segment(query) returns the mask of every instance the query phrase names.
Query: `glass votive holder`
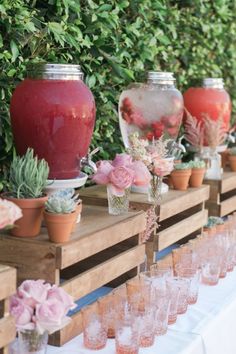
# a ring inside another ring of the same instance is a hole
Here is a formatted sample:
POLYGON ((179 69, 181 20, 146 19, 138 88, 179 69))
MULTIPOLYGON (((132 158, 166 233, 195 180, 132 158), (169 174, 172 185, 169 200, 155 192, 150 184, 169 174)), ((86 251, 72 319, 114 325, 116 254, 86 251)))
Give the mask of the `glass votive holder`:
POLYGON ((115 324, 118 318, 120 311, 121 304, 119 304, 118 299, 118 295, 113 293, 110 294, 102 298, 98 299, 98 304, 99 312, 106 322, 107 332, 107 337, 110 338, 114 338, 115 336, 115 324))
POLYGON ((159 336, 166 334, 168 327, 168 319, 170 308, 170 303, 171 305, 170 298, 167 296, 166 296, 159 299, 157 308, 156 312, 155 325, 155 333, 158 337, 159 336))
POLYGON ((219 261, 213 262, 214 261, 210 261, 202 265, 202 274, 201 278, 202 282, 203 283, 207 285, 213 286, 218 284, 220 273, 220 263, 219 261))
POLYGON ((150 271, 153 276, 159 277, 163 276, 164 277, 169 277, 173 276, 173 268, 169 265, 163 264, 159 262, 150 266, 150 271))
POLYGON ((189 288, 188 299, 187 297, 188 304, 194 304, 197 302, 199 287, 200 280, 200 276, 201 272, 200 269, 190 268, 185 268, 180 265, 180 266, 176 268, 177 274, 178 277, 185 278, 189 279, 190 283, 189 288))
POLYGON ((116 350, 116 354, 138 354, 139 350, 139 322, 137 316, 136 318, 132 315, 130 313, 126 313, 126 315, 118 320, 116 323, 116 335, 115 340, 116 350))
POLYGON ((152 305, 147 305, 143 311, 134 312, 135 316, 138 318, 139 322, 139 346, 142 347, 149 347, 153 345, 154 344, 155 336, 155 324, 156 310, 156 306, 152 305))
POLYGON ((176 284, 179 290, 178 304, 177 307, 177 314, 184 314, 187 310, 188 305, 188 301, 190 285, 190 280, 186 278, 176 277, 172 280, 177 283, 176 284))
POLYGON ((177 308, 178 304, 179 296, 180 291, 178 286, 177 286, 176 282, 173 281, 173 278, 167 278, 166 280, 167 290, 167 294, 170 299, 170 305, 168 319, 168 325, 173 324, 176 322, 177 318, 177 308))
POLYGON ((126 282, 127 300, 129 302, 131 301, 134 296, 139 295, 137 304, 140 310, 144 309, 146 305, 151 303, 151 281, 143 277, 136 277, 126 282))
POLYGON ((92 305, 90 305, 92 306, 81 311, 82 312, 83 334, 83 338, 84 346, 89 349, 96 350, 98 350, 104 348, 106 344, 107 340, 107 328, 106 319, 99 313, 98 306, 92 305))

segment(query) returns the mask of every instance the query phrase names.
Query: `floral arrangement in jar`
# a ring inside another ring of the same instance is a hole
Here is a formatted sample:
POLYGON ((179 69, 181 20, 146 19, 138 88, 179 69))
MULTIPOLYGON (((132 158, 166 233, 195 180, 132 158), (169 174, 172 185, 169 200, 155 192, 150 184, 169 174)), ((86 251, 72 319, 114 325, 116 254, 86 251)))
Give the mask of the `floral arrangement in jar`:
POLYGON ((129 203, 129 194, 131 185, 142 186, 148 185, 151 179, 151 175, 147 167, 141 160, 139 161, 134 160, 129 154, 124 153, 122 154, 117 154, 113 161, 104 160, 97 163, 97 172, 92 176, 93 181, 99 184, 103 185, 107 185, 108 201, 108 209, 110 214, 117 215, 128 211, 129 203))
POLYGON ((16 294, 11 297, 10 302, 10 313, 15 318, 18 337, 19 353, 45 353, 48 339, 48 334, 52 333, 60 329, 69 323, 70 319, 67 315, 68 311, 76 306, 71 297, 62 288, 55 285, 51 285, 43 280, 25 280, 18 288, 16 294))
POLYGON ((169 157, 170 153, 168 146, 173 140, 168 139, 164 139, 163 134, 158 141, 153 139, 151 145, 147 140, 140 138, 138 133, 136 132, 129 136, 130 144, 128 151, 135 161, 142 161, 146 165, 152 176, 150 183, 149 194, 149 201, 157 205, 161 194, 160 190, 162 182, 163 177, 167 175, 172 171, 173 167, 173 158, 169 157))
POLYGON ((20 208, 14 203, 10 201, 3 199, 0 198, 0 230, 3 229, 7 229, 13 227, 15 221, 21 218, 22 216, 22 212, 20 208))

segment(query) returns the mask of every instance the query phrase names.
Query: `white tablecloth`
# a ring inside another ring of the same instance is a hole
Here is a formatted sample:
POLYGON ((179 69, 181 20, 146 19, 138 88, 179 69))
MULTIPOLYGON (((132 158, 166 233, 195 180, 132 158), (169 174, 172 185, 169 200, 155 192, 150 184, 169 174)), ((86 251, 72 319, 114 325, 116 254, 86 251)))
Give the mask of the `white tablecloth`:
MULTIPOLYGON (((151 348, 140 349, 139 354, 232 354, 236 354, 236 270, 228 274, 225 279, 221 279, 218 285, 213 287, 202 285, 200 287, 198 302, 194 305, 189 306, 187 313, 178 317, 176 324, 170 326, 166 335, 161 337, 156 337, 155 344, 151 348)), ((84 348, 82 334, 60 348, 48 346, 47 354, 94 354, 95 352, 84 348)), ((115 354, 115 349, 114 340, 109 340, 105 349, 96 352, 103 354, 115 354)))

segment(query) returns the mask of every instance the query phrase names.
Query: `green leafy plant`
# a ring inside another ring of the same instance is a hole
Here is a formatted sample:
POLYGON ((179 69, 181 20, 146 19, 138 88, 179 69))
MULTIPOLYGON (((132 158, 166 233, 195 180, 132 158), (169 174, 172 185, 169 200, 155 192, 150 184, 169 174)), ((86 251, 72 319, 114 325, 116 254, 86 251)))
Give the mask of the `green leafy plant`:
POLYGON ((67 214, 71 213, 75 211, 78 204, 78 197, 62 197, 55 195, 51 195, 45 204, 45 210, 50 213, 59 214, 67 214))
POLYGON ((201 168, 205 168, 206 165, 204 161, 200 160, 192 160, 194 161, 190 161, 189 164, 190 167, 196 169, 201 168))
POLYGON ((49 172, 49 168, 47 162, 43 159, 39 160, 34 154, 33 149, 28 149, 25 155, 21 156, 15 156, 10 166, 9 179, 9 194, 13 197, 20 199, 25 198, 38 198, 43 196, 43 191, 46 186, 49 172))
POLYGON ((220 225, 224 224, 224 222, 222 218, 213 216, 210 216, 208 219, 207 225, 206 223, 204 226, 206 228, 211 228, 215 226, 216 225, 220 225))
POLYGON ((190 1, 156 0, 122 0, 118 1, 92 0, 1 0, 0 5, 1 28, 0 35, 0 147, 0 189, 7 181, 2 169, 13 159, 13 143, 9 115, 10 98, 15 87, 26 75, 26 66, 29 61, 40 61, 81 64, 86 78, 86 82, 94 94, 97 108, 97 117, 91 149, 97 146, 101 147, 97 160, 111 159, 123 149, 118 123, 117 104, 120 93, 132 81, 143 81, 147 70, 173 71, 177 79, 177 86, 182 92, 192 85, 199 85, 204 77, 223 77, 227 88, 233 100, 233 113, 236 108, 236 41, 232 40, 236 32, 236 2, 231 0, 207 1, 200 0, 190 1))
POLYGON ((236 156, 236 147, 231 147, 233 148, 229 149, 229 154, 235 156, 236 156))
POLYGON ((184 170, 192 168, 190 167, 192 166, 188 163, 187 162, 183 163, 179 163, 174 165, 174 169, 177 170, 184 170))

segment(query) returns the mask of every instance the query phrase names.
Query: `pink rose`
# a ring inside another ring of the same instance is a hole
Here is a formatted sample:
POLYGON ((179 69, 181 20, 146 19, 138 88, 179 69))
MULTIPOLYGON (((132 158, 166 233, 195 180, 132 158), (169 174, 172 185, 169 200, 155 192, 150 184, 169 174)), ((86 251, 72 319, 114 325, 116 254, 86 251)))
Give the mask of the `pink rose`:
POLYGON ((171 160, 156 158, 153 162, 154 167, 153 169, 153 173, 158 176, 162 176, 161 177, 169 174, 173 169, 173 160, 171 160))
POLYGON ((32 321, 33 310, 29 305, 25 304, 23 300, 21 300, 15 296, 12 296, 10 300, 10 311, 11 315, 15 318, 17 328, 20 329, 34 329, 35 327, 34 323, 32 321))
POLYGON ((115 192, 116 195, 122 195, 124 194, 124 190, 128 188, 132 185, 134 178, 134 171, 127 167, 121 166, 119 167, 115 167, 111 172, 109 176, 110 180, 110 183, 113 185, 115 192))
POLYGON ((41 304, 37 304, 35 313, 34 320, 36 324, 36 327, 40 333, 41 333, 46 330, 50 333, 51 333, 57 330, 63 326, 67 321, 67 317, 65 315, 65 308, 62 303, 62 302, 57 299, 53 298, 50 298, 43 303, 41 304))
POLYGON ((129 155, 125 153, 121 153, 123 154, 116 154, 116 156, 112 163, 113 166, 116 167, 124 166, 129 167, 132 163, 132 157, 129 155))
POLYGON ((47 283, 44 282, 44 280, 26 280, 19 286, 18 291, 18 296, 23 299, 25 303, 32 307, 34 307, 37 303, 41 303, 45 301, 47 299, 47 295, 50 288, 51 290, 51 285, 47 283))
POLYGON ((93 175, 92 179, 95 183, 105 185, 109 183, 109 175, 110 173, 114 168, 109 161, 99 161, 97 164, 97 172, 93 175))
POLYGON ((62 305, 64 309, 64 314, 65 316, 68 312, 70 310, 76 307, 76 305, 74 302, 72 297, 66 293, 64 289, 55 285, 48 291, 48 295, 47 299, 55 299, 61 302, 62 305))
POLYGON ((13 225, 15 221, 21 218, 22 217, 22 213, 20 208, 17 205, 10 201, 6 200, 0 198, 0 229, 4 228, 7 226, 13 225))
POLYGON ((133 183, 137 186, 143 186, 148 185, 151 179, 151 175, 146 165, 141 161, 136 161, 132 164, 132 168, 134 171, 134 181, 133 183))

